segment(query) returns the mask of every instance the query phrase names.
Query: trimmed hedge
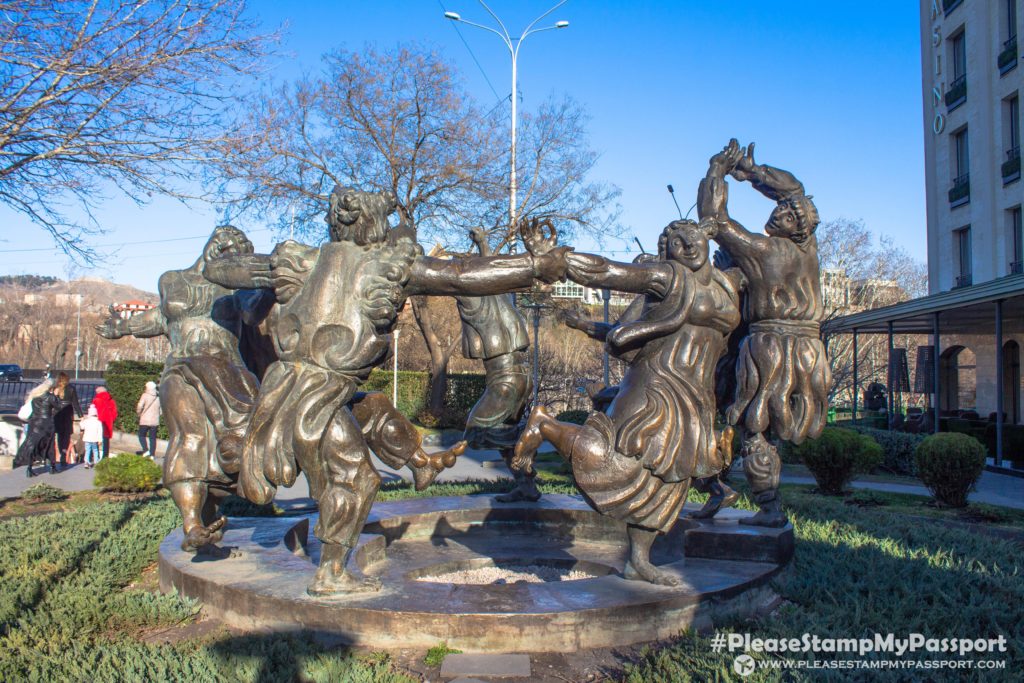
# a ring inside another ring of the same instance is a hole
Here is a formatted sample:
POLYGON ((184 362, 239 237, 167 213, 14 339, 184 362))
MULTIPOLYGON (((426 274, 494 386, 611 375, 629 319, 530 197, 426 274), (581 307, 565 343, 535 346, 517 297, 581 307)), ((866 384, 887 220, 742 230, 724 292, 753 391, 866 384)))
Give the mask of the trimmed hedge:
POLYGON ((912 476, 917 476, 917 468, 914 453, 919 444, 925 439, 928 435, 878 429, 859 425, 845 425, 843 427, 871 437, 882 447, 883 455, 882 467, 897 474, 912 476))
POLYGON ((941 433, 929 436, 920 444, 915 452, 915 457, 921 480, 932 493, 938 503, 952 507, 964 507, 967 503, 967 495, 981 475, 986 462, 986 452, 984 446, 975 438, 963 433, 941 433))
POLYGON ((124 492, 142 492, 156 490, 160 486, 162 475, 161 467, 148 458, 128 453, 123 453, 117 456, 102 459, 96 466, 96 473, 93 486, 107 491, 124 492))
MULTIPOLYGON (((118 417, 115 423, 115 429, 128 433, 137 433, 139 426, 135 408, 145 388, 146 382, 153 381, 159 384, 163 369, 163 363, 157 362, 129 361, 110 361, 104 376, 105 385, 118 406, 118 417)), ((162 439, 168 438, 166 426, 162 414, 158 428, 158 437, 162 439)))
POLYGON ((793 452, 799 455, 814 477, 821 492, 830 495, 841 495, 856 473, 868 472, 881 463, 883 458, 882 449, 871 437, 846 429, 831 427, 826 427, 819 438, 805 441, 801 444, 792 446, 793 452))

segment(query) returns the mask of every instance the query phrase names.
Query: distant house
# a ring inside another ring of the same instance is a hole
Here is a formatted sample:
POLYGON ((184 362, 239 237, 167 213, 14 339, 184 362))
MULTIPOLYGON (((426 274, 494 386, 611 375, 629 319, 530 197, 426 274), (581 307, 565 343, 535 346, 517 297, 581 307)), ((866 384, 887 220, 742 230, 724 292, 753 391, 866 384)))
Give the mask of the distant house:
MULTIPOLYGON (((594 305, 603 303, 601 288, 585 287, 571 281, 555 283, 551 295, 554 299, 564 299, 577 300, 589 305, 594 305)), ((610 291, 610 303, 614 306, 628 306, 635 298, 636 294, 610 291)))
POLYGON ((130 300, 120 303, 115 303, 111 305, 111 311, 123 319, 127 319, 156 307, 156 304, 138 300, 130 300))

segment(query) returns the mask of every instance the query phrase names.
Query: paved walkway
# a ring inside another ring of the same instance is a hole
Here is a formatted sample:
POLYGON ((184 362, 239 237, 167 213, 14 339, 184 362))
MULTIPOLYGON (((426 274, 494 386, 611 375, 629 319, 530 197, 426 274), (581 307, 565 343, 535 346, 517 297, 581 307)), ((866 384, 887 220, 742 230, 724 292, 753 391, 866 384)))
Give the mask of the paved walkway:
MULTIPOLYGON (((58 474, 41 474, 30 479, 25 477, 23 467, 0 473, 0 499, 19 496, 26 486, 43 481, 68 491, 79 491, 93 489, 94 472, 78 464, 58 474)), ((968 496, 970 501, 1024 510, 1024 479, 986 471, 982 474, 975 491, 968 496)), ((452 482, 470 480, 495 480, 509 478, 509 473, 500 463, 500 459, 496 451, 468 450, 457 462, 456 466, 439 475, 437 482, 452 482)), ((293 487, 279 490, 277 500, 283 507, 311 505, 307 482, 301 474, 293 487)), ((852 488, 926 496, 930 495, 924 486, 892 483, 853 481, 852 488)), ((112 452, 135 452, 139 450, 138 440, 132 435, 117 433, 112 441, 111 448, 112 452)), ((407 468, 397 472, 376 460, 376 465, 384 481, 398 479, 411 480, 411 473, 407 468)), ((782 475, 782 482, 792 484, 815 484, 812 476, 782 475)), ((162 463, 162 457, 166 447, 166 441, 157 441, 157 461, 162 463)), ((441 449, 428 446, 427 451, 433 452, 441 449)))

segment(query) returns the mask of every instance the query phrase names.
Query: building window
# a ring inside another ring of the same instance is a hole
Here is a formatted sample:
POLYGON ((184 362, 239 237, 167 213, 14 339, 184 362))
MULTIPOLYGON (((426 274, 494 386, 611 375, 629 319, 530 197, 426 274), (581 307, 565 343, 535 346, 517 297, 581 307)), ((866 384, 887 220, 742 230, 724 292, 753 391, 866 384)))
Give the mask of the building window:
POLYGON ((582 299, 584 295, 584 290, 583 286, 572 282, 560 282, 555 284, 552 296, 555 298, 578 299, 582 299))
POLYGON ((1020 157, 1020 119, 1019 98, 1016 94, 1004 101, 1003 109, 1004 123, 1004 138, 1006 145, 1006 156, 1001 166, 1001 173, 1004 185, 1019 179, 1021 170, 1020 157))
POLYGON ((1004 6, 1003 19, 1006 23, 1005 29, 1003 33, 1006 37, 997 60, 997 66, 1001 74, 1007 73, 1016 66, 1018 53, 1017 42, 1017 0, 1003 0, 1004 6))
POLYGON ((952 135, 952 157, 953 163, 952 174, 954 179, 948 195, 951 208, 963 205, 969 202, 970 198, 969 169, 969 152, 968 131, 966 127, 952 135))
POLYGON ((956 244, 958 260, 958 275, 956 279, 956 287, 964 287, 972 285, 972 265, 971 242, 971 230, 969 225, 953 232, 956 244))
POLYGON ((1008 225, 1013 241, 1013 260, 1010 264, 1010 274, 1024 273, 1024 228, 1022 228, 1022 208, 1019 206, 1009 210, 1008 225))
POLYGON ((967 92, 966 65, 966 33, 964 29, 949 39, 949 56, 948 61, 952 69, 952 80, 944 98, 947 108, 951 111, 961 105, 966 100, 967 92))

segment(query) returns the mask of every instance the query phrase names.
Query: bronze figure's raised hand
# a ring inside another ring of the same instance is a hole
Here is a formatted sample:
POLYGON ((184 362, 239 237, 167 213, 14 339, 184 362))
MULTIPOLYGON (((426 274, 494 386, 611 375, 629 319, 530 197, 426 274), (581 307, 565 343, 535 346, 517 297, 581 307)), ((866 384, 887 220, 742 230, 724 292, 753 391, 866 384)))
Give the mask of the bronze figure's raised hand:
POLYGON ((519 233, 527 250, 534 256, 542 256, 553 250, 557 245, 557 233, 550 218, 533 218, 519 222, 519 233))
POLYGON ((709 164, 709 173, 719 177, 723 177, 734 170, 744 157, 744 150, 734 137, 720 152, 711 157, 709 164))
POLYGON ((756 174, 759 169, 754 160, 754 151, 755 143, 752 142, 747 145, 742 156, 735 165, 735 167, 729 172, 732 177, 741 181, 747 181, 756 174))

